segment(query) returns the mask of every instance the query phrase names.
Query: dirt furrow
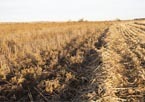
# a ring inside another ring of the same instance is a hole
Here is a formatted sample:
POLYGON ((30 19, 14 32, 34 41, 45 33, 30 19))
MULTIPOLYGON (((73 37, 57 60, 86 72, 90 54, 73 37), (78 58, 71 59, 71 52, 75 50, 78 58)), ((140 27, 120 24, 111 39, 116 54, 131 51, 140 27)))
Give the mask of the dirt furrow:
POLYGON ((143 30, 138 30, 137 28, 130 26, 128 26, 128 27, 132 33, 134 33, 140 41, 144 42, 144 39, 143 39, 145 36, 145 32, 141 31, 143 30))
POLYGON ((131 24, 133 23, 127 25, 131 27, 132 27, 137 30, 137 31, 141 33, 145 33, 145 29, 144 31, 145 27, 144 25, 144 29, 142 26, 138 26, 135 24, 131 24))
POLYGON ((94 46, 93 49, 89 50, 95 52, 97 56, 95 56, 93 52, 91 55, 90 51, 87 55, 86 58, 87 63, 84 65, 83 66, 84 70, 85 69, 83 73, 84 76, 83 77, 87 76, 88 81, 85 85, 81 86, 82 88, 78 91, 80 91, 78 96, 75 97, 73 101, 84 101, 88 100, 86 101, 91 101, 100 99, 105 92, 104 87, 102 84, 103 82, 106 78, 106 74, 103 70, 102 67, 103 63, 102 60, 102 56, 101 51, 100 53, 101 48, 106 46, 106 42, 104 40, 108 31, 109 28, 106 28, 102 34, 99 35, 97 39, 93 39, 95 38, 96 35, 92 36, 93 41, 92 44, 94 46))
MULTIPOLYGON (((142 82, 143 82, 144 84, 144 79, 140 77, 140 74, 139 73, 143 71, 142 66, 140 66, 140 62, 142 62, 142 59, 139 59, 136 54, 135 51, 138 53, 141 52, 135 48, 132 48, 136 45, 133 43, 131 44, 128 46, 128 50, 126 51, 125 55, 122 55, 121 53, 122 58, 123 58, 121 62, 123 62, 122 65, 123 63, 125 68, 124 73, 125 71, 124 76, 124 78, 128 80, 124 80, 124 82, 127 82, 122 86, 127 87, 131 87, 130 89, 130 91, 132 87, 132 90, 135 90, 131 92, 133 93, 131 93, 130 94, 129 89, 125 88, 127 89, 123 89, 123 91, 119 92, 121 91, 118 92, 121 93, 123 92, 124 95, 119 94, 118 93, 119 97, 127 99, 127 101, 140 101, 142 102, 144 99, 144 94, 143 96, 144 91, 141 91, 139 94, 138 91, 140 88, 144 88, 142 82), (141 83, 140 81, 141 79, 142 81, 141 83)), ((132 32, 129 32, 131 30, 129 30, 125 28, 124 29, 124 30, 128 30, 128 32, 128 33, 132 34, 132 32)), ((133 39, 127 39, 125 40, 129 40, 130 43, 133 39)), ((122 33, 124 33, 123 31, 122 33)), ((139 46, 139 43, 138 44, 139 46)))
POLYGON ((122 70, 120 66, 121 66, 119 62, 118 62, 120 58, 120 56, 113 50, 117 50, 116 49, 115 47, 119 46, 120 43, 122 43, 122 40, 118 39, 119 37, 120 39, 120 36, 118 32, 117 31, 118 27, 116 27, 117 25, 110 27, 108 34, 105 40, 107 43, 107 47, 103 48, 102 48, 101 52, 102 52, 103 65, 102 68, 107 75, 107 77, 104 82, 103 86, 104 86, 105 93, 104 94, 100 100, 102 102, 116 102, 120 100, 124 100, 122 99, 115 94, 116 90, 116 88, 120 85, 122 78, 121 79, 122 75, 121 77, 122 70), (118 40, 117 42, 117 38, 118 40))
POLYGON ((140 25, 141 25, 145 26, 145 24, 144 23, 136 22, 135 23, 135 24, 140 25))
POLYGON ((105 92, 100 100, 100 101, 105 102, 107 101, 112 102, 143 102, 144 98, 144 92, 145 94, 144 85, 145 82, 144 77, 145 75, 143 74, 145 70, 141 64, 142 61, 144 61, 141 57, 140 59, 136 53, 141 54, 144 56, 142 50, 141 50, 135 47, 138 46, 140 46, 140 44, 141 43, 137 42, 139 38, 138 39, 137 35, 130 30, 127 25, 119 24, 121 25, 114 25, 111 27, 110 28, 108 33, 104 40, 108 43, 105 44, 108 46, 101 49, 102 55, 102 62, 103 60, 102 70, 103 68, 105 73, 106 71, 106 78, 103 85, 104 87, 105 92))

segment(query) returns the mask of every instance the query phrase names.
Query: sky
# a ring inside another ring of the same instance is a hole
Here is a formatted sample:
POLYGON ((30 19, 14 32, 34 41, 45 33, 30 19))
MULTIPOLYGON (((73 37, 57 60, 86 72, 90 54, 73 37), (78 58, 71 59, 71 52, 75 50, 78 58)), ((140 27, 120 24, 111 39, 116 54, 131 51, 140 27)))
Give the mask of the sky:
POLYGON ((112 20, 117 18, 124 19, 143 18, 145 17, 145 0, 0 0, 0 22, 16 22, 35 21, 60 21, 77 20, 83 18, 87 20, 93 21, 102 20, 112 20))

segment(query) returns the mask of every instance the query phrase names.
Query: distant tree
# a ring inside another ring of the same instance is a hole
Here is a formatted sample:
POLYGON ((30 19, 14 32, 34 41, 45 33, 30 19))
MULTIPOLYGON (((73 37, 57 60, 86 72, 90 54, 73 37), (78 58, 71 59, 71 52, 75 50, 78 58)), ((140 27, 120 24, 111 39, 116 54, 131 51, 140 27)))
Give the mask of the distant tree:
POLYGON ((121 21, 121 19, 117 18, 116 17, 115 21, 121 21))
POLYGON ((72 22, 70 19, 66 22, 72 22))
POLYGON ((84 22, 84 19, 82 18, 77 21, 79 22, 84 22))

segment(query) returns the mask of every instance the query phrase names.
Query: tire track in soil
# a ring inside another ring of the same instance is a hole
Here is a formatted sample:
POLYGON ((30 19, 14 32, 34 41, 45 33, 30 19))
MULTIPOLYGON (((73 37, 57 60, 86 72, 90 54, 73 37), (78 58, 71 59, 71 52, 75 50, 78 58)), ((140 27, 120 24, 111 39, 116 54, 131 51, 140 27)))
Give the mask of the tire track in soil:
MULTIPOLYGON (((99 70, 97 73, 96 71, 100 69, 97 68, 100 68, 103 62, 102 63, 101 53, 97 50, 100 49, 105 44, 104 40, 102 40, 106 35, 107 31, 108 33, 108 29, 109 28, 105 29, 103 33, 98 37, 95 36, 98 36, 94 34, 93 36, 88 39, 88 42, 90 38, 93 41, 89 42, 86 43, 91 44, 92 47, 88 50, 85 52, 83 61, 79 65, 80 72, 76 72, 76 79, 70 81, 70 83, 65 88, 60 95, 60 99, 58 100, 65 101, 74 101, 72 102, 84 101, 95 100, 100 98, 100 93, 101 95, 103 91, 102 89, 99 85, 98 80, 99 77, 101 81, 100 82, 105 79, 105 77, 101 75, 100 75, 99 70), (101 43, 100 41, 101 39, 101 43), (97 44, 98 43, 100 44, 97 44)), ((73 65, 68 67, 73 67, 73 65)), ((103 70, 100 71, 103 74, 101 71, 103 70)))
POLYGON ((105 30, 98 39, 98 40, 97 44, 96 42, 95 45, 97 49, 101 49, 103 45, 105 47, 106 46, 106 42, 104 40, 106 37, 106 35, 109 30, 109 28, 105 29, 105 30))

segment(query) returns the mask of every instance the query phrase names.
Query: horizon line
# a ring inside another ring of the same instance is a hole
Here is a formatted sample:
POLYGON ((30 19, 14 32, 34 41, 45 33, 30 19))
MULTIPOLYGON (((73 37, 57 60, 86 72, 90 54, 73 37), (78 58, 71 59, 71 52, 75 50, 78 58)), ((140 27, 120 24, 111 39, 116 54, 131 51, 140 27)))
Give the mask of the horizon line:
POLYGON ((130 19, 132 18, 128 19, 121 19, 118 17, 117 19, 117 17, 114 19, 106 19, 100 20, 102 19, 98 20, 100 19, 96 20, 89 20, 82 17, 82 18, 81 18, 77 20, 72 20, 74 19, 70 20, 72 19, 62 20, 16 20, 18 21, 15 20, 11 21, 13 20, 9 21, 0 21, 0 23, 40 23, 44 22, 45 24, 45 22, 52 23, 57 23, 61 22, 59 23, 64 22, 79 22, 80 21, 81 22, 80 20, 82 19, 83 21, 82 22, 97 22, 110 21, 114 21, 119 20, 123 21, 134 20, 140 20, 144 19, 145 21, 145 17, 140 17, 134 18, 130 19))

